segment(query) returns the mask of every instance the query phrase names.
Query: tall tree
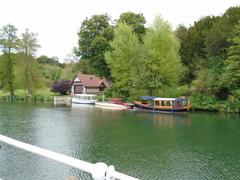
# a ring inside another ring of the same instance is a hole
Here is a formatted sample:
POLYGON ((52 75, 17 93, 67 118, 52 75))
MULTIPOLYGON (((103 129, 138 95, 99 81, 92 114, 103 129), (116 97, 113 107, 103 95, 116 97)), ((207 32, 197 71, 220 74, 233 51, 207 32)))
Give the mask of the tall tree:
POLYGON ((142 64, 142 68, 145 73, 139 74, 138 77, 142 80, 144 89, 147 89, 150 95, 158 95, 158 90, 162 88, 171 87, 177 84, 179 80, 181 73, 183 69, 181 62, 180 63, 179 49, 180 48, 179 43, 173 32, 169 23, 165 21, 159 16, 157 16, 152 26, 148 30, 144 39, 144 47, 146 51, 146 58, 142 64))
POLYGON ((233 44, 229 40, 234 36, 233 29, 240 19, 240 7, 232 7, 227 10, 223 15, 218 17, 210 16, 205 17, 194 23, 194 25, 188 29, 187 42, 186 40, 187 47, 184 53, 188 54, 187 62, 193 66, 189 69, 196 76, 191 80, 195 79, 192 85, 194 89, 199 89, 199 93, 201 88, 208 91, 204 92, 209 95, 213 95, 217 97, 222 99, 226 99, 229 93, 229 89, 228 89, 221 83, 223 74, 226 64, 225 62, 228 56, 227 49, 233 44), (205 77, 206 71, 210 77, 206 79, 205 77), (195 83, 197 82, 201 82, 202 79, 204 79, 204 83, 195 83))
POLYGON ((24 53, 25 55, 29 55, 34 56, 36 52, 40 46, 38 43, 37 34, 30 32, 29 33, 29 29, 26 29, 24 33, 22 35, 21 39, 19 41, 18 45, 20 52, 24 53))
POLYGON ((193 79, 195 76, 194 72, 193 70, 195 69, 194 64, 192 61, 191 55, 190 57, 189 54, 188 48, 189 43, 188 34, 188 29, 183 25, 179 25, 176 30, 175 32, 176 36, 179 40, 180 44, 180 48, 179 53, 181 57, 181 61, 184 66, 186 67, 186 71, 185 71, 182 79, 181 80, 181 84, 190 84, 193 79))
POLYGON ((95 15, 93 16, 89 19, 85 19, 82 24, 79 33, 78 32, 79 39, 78 43, 79 47, 76 51, 76 54, 81 57, 81 61, 85 61, 90 66, 85 66, 89 68, 87 71, 90 73, 94 73, 100 76, 109 77, 110 77, 110 72, 109 68, 108 68, 105 60, 104 53, 110 50, 110 46, 109 42, 113 39, 113 28, 110 24, 110 18, 109 16, 105 14, 106 15, 95 15))
POLYGON ((118 94, 132 97, 132 93, 134 82, 134 76, 136 76, 137 75, 132 73, 134 73, 134 67, 135 69, 138 65, 138 58, 139 54, 140 46, 138 39, 138 37, 133 33, 132 32, 131 28, 125 23, 119 23, 117 27, 115 28, 114 33, 114 40, 110 43, 113 50, 106 53, 106 60, 110 68, 114 84, 114 88, 115 87, 118 94))
POLYGON ((132 12, 124 12, 126 13, 122 13, 119 18, 118 23, 121 22, 123 23, 124 22, 129 26, 130 26, 132 30, 138 37, 140 41, 141 43, 143 39, 143 37, 145 34, 146 30, 145 26, 144 26, 146 22, 145 18, 142 13, 137 14, 132 12))
POLYGON ((14 87, 13 83, 14 79, 14 71, 13 73, 14 67, 14 59, 15 57, 13 53, 16 51, 17 45, 17 41, 18 39, 16 34, 17 32, 17 28, 14 26, 9 24, 7 25, 2 27, 2 28, 0 31, 0 46, 3 53, 0 69, 0 74, 4 87, 10 91, 10 95, 13 96, 14 96, 14 87))
POLYGON ((26 95, 32 95, 33 91, 38 87, 40 87, 41 83, 41 77, 39 71, 38 64, 35 62, 33 57, 40 46, 38 43, 37 34, 29 32, 27 28, 25 32, 24 32, 19 40, 18 45, 19 50, 20 54, 18 55, 20 60, 19 64, 22 64, 20 72, 18 75, 19 78, 18 81, 22 81, 23 85, 24 90, 25 88, 26 95))
POLYGON ((226 66, 225 71, 223 75, 223 79, 226 85, 231 89, 239 89, 240 87, 240 20, 238 24, 234 29, 234 35, 232 39, 231 40, 232 45, 228 48, 228 57, 225 64, 226 64, 226 66))

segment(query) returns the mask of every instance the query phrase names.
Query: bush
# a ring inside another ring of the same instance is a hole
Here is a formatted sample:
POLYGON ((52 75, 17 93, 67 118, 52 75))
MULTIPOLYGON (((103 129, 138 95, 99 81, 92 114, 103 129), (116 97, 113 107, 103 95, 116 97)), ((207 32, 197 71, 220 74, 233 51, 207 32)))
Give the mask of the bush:
POLYGON ((52 87, 51 91, 54 92, 62 94, 60 95, 65 95, 69 93, 70 91, 71 81, 69 80, 62 80, 60 81, 56 81, 52 86, 52 87))
POLYGON ((213 96, 211 96, 204 94, 195 94, 190 97, 192 98, 190 98, 193 109, 207 110, 212 111, 228 111, 229 108, 232 109, 232 103, 229 101, 223 101, 218 99, 213 96))

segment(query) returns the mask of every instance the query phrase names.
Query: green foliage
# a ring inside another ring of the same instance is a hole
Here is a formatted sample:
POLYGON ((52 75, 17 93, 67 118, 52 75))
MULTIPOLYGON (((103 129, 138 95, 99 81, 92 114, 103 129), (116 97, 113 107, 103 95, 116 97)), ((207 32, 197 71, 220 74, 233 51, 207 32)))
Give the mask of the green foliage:
MULTIPOLYGON (((239 59, 239 42, 239 31, 237 34, 237 25, 240 19, 240 7, 231 7, 221 16, 216 16, 218 17, 210 16, 204 17, 194 23, 194 25, 188 28, 180 25, 175 32, 181 43, 180 53, 182 62, 186 68, 181 84, 188 83, 191 87, 191 94, 204 94, 209 97, 215 97, 218 101, 222 100, 226 100, 230 97, 234 97, 234 92, 239 89, 240 77, 239 66, 240 68, 239 59)), ((234 107, 230 101, 227 102, 231 103, 228 106, 234 107)))
POLYGON ((0 100, 13 100, 29 102, 30 101, 53 101, 54 96, 55 96, 59 95, 56 93, 50 92, 50 89, 42 88, 44 89, 40 88, 42 89, 37 89, 33 94, 32 96, 26 96, 26 92, 22 89, 17 89, 15 92, 15 96, 14 98, 10 97, 10 96, 9 92, 1 90, 0 91, 0 100))
POLYGON ((232 44, 228 49, 228 56, 226 61, 225 64, 226 65, 224 74, 223 75, 223 81, 224 81, 226 86, 233 90, 238 89, 240 88, 240 23, 235 27, 234 31, 234 35, 232 39, 231 40, 231 44, 232 44))
POLYGON ((118 23, 122 22, 120 23, 126 23, 130 28, 131 26, 131 29, 138 37, 141 43, 143 40, 143 36, 145 35, 146 29, 144 26, 146 22, 145 18, 142 13, 137 14, 132 12, 126 12, 121 14, 119 19, 118 22, 118 23))
POLYGON ((0 75, 2 80, 3 86, 10 91, 11 96, 14 96, 14 87, 13 83, 14 79, 14 71, 13 73, 14 65, 14 54, 12 54, 16 51, 18 38, 17 37, 17 28, 12 25, 8 24, 8 25, 2 27, 2 28, 0 31, 0 46, 2 50, 3 54, 2 59, 1 57, 0 75))
POLYGON ((238 90, 234 90, 232 91, 232 95, 230 95, 228 99, 229 101, 230 103, 231 101, 232 109, 236 110, 234 109, 240 109, 240 89, 236 89, 238 90))
POLYGON ((58 66, 63 68, 64 66, 64 64, 62 64, 59 62, 57 57, 53 57, 51 58, 44 55, 41 56, 36 59, 39 64, 43 64, 44 65, 48 64, 58 66))
POLYGON ((19 51, 25 54, 25 55, 29 55, 34 56, 38 48, 40 48, 40 45, 38 43, 37 34, 30 32, 29 31, 27 28, 25 31, 25 33, 23 33, 21 39, 18 40, 18 47, 19 51))
POLYGON ((176 30, 175 33, 176 37, 178 38, 181 45, 180 46, 179 53, 181 57, 181 61, 184 67, 185 67, 185 71, 183 75, 181 80, 180 81, 181 84, 186 84, 184 83, 190 84, 192 80, 193 80, 196 75, 194 70, 195 68, 193 61, 192 63, 192 58, 190 57, 189 46, 189 37, 188 33, 189 33, 187 28, 183 25, 179 25, 176 30))
MULTIPOLYGON (((14 76, 13 72, 15 63, 15 55, 11 53, 12 54, 4 54, 0 56, 0 81, 4 89, 10 91, 10 89, 15 89, 13 80, 14 76)), ((11 93, 12 97, 14 95, 14 91, 12 91, 11 93)))
POLYGON ((112 93, 115 95, 129 97, 133 98, 137 95, 143 95, 142 93, 153 95, 157 95, 161 92, 163 92, 165 88, 169 88, 176 87, 180 78, 180 75, 183 70, 178 53, 179 48, 179 44, 171 29, 170 25, 159 17, 157 17, 152 27, 150 27, 144 38, 144 45, 140 44, 137 37, 128 25, 123 23, 119 23, 114 32, 114 39, 110 46, 114 49, 106 54, 106 58, 112 73, 113 81, 112 93))
POLYGON ((109 78, 110 76, 110 72, 109 68, 108 68, 105 60, 104 53, 110 50, 110 46, 109 41, 113 39, 113 28, 109 23, 110 19, 108 15, 104 14, 106 15, 95 15, 93 16, 89 19, 85 19, 82 23, 79 33, 78 32, 79 37, 79 41, 78 43, 79 47, 76 51, 76 54, 81 57, 81 62, 82 60, 85 64, 89 64, 85 67, 90 68, 86 70, 89 74, 93 72, 97 75, 102 76, 109 78))
POLYGON ((58 58, 54 57, 50 58, 44 55, 42 55, 36 59, 39 65, 39 68, 40 72, 44 78, 48 87, 51 87, 53 83, 54 82, 60 80, 61 76, 62 76, 62 72, 65 66, 65 64, 61 64, 58 60, 58 58))
POLYGON ((16 66, 14 71, 15 73, 15 81, 14 81, 18 88, 24 89, 27 96, 31 96, 37 89, 42 88, 44 84, 43 82, 42 75, 41 75, 39 70, 39 66, 36 61, 35 62, 33 58, 31 55, 21 54, 23 53, 19 54, 18 55, 16 66))
POLYGON ((217 18, 208 16, 200 19, 199 21, 195 22, 193 26, 187 29, 186 27, 182 26, 178 26, 177 30, 175 31, 176 35, 180 41, 181 44, 180 51, 181 60, 183 64, 186 68, 183 78, 181 81, 182 84, 186 83, 190 85, 191 81, 195 79, 198 73, 197 72, 203 67, 209 67, 209 60, 207 56, 207 48, 208 44, 206 42, 210 30, 217 18))
POLYGON ((155 20, 153 25, 149 29, 144 39, 144 47, 146 54, 145 60, 141 63, 143 72, 138 76, 142 82, 142 87, 148 90, 150 95, 157 95, 159 89, 161 89, 177 85, 180 78, 180 76, 183 71, 183 67, 180 61, 179 53, 179 44, 177 39, 171 29, 170 25, 160 17, 158 16, 155 20))
POLYGON ((74 68, 77 66, 77 63, 71 63, 69 64, 65 64, 65 66, 62 70, 60 79, 63 79, 72 80, 75 75, 78 73, 76 72, 79 72, 78 68, 74 68))
POLYGON ((35 62, 33 57, 35 53, 40 46, 38 43, 37 36, 36 34, 32 33, 27 29, 26 29, 25 33, 23 33, 21 38, 18 41, 18 46, 20 52, 22 52, 18 54, 18 60, 17 65, 18 67, 16 73, 16 82, 22 85, 21 87, 25 89, 26 95, 31 96, 32 94, 36 89, 41 87, 42 83, 42 79, 39 70, 38 64, 35 62))
POLYGON ((175 97, 186 96, 190 96, 190 89, 188 85, 183 85, 185 86, 180 86, 165 88, 160 89, 158 93, 159 96, 162 97, 175 97))
POLYGON ((115 30, 114 31, 114 40, 110 43, 113 50, 106 53, 106 59, 109 66, 110 67, 113 80, 114 83, 113 88, 115 88, 117 93, 119 94, 123 94, 126 96, 132 96, 132 91, 134 83, 133 84, 135 74, 134 73, 134 68, 139 65, 138 64, 138 55, 140 51, 140 45, 138 41, 138 39, 136 35, 132 33, 131 29, 127 24, 123 23, 119 23, 115 30))
POLYGON ((43 64, 39 65, 40 67, 40 71, 42 75, 45 79, 47 83, 47 86, 50 87, 54 81, 60 80, 62 70, 59 66, 47 64, 43 64))
POLYGON ((9 54, 14 52, 17 48, 17 40, 18 42, 17 33, 17 28, 14 26, 10 24, 3 26, 0 31, 0 46, 2 50, 3 53, 7 53, 9 54))
POLYGON ((224 102, 221 102, 217 100, 214 96, 210 96, 205 94, 195 94, 191 96, 191 104, 193 109, 210 110, 216 111, 221 110, 226 110, 227 107, 225 103, 224 105, 224 102))
POLYGON ((229 94, 229 90, 225 87, 223 82, 221 78, 222 71, 223 71, 221 66, 218 66, 216 65, 211 68, 203 68, 199 71, 196 79, 192 81, 191 86, 191 90, 192 94, 196 93, 200 93, 210 95, 222 100, 226 100, 229 94))

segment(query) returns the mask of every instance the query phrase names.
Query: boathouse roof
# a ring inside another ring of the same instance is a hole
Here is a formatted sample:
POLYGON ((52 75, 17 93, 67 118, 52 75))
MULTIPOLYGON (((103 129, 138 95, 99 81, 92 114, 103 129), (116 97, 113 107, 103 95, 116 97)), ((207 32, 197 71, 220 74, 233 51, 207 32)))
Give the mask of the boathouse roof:
POLYGON ((80 81, 85 87, 100 87, 103 83, 103 85, 108 87, 110 85, 109 81, 104 78, 99 77, 95 75, 85 74, 80 74, 82 73, 78 74, 77 74, 75 78, 77 77, 80 81))

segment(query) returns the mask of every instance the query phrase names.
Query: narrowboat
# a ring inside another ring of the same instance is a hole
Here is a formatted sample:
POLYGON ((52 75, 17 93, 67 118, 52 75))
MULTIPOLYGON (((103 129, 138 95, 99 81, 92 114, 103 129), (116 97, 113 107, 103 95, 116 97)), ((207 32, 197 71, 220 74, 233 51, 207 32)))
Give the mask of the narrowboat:
POLYGON ((96 104, 94 103, 98 100, 97 99, 96 97, 98 96, 91 94, 75 94, 72 98, 72 103, 79 104, 96 104))
POLYGON ((189 111, 191 109, 191 105, 190 104, 185 97, 175 98, 164 98, 152 96, 141 96, 140 99, 142 100, 138 101, 134 101, 133 104, 133 108, 136 110, 140 110, 152 112, 168 113, 185 112, 189 111))

